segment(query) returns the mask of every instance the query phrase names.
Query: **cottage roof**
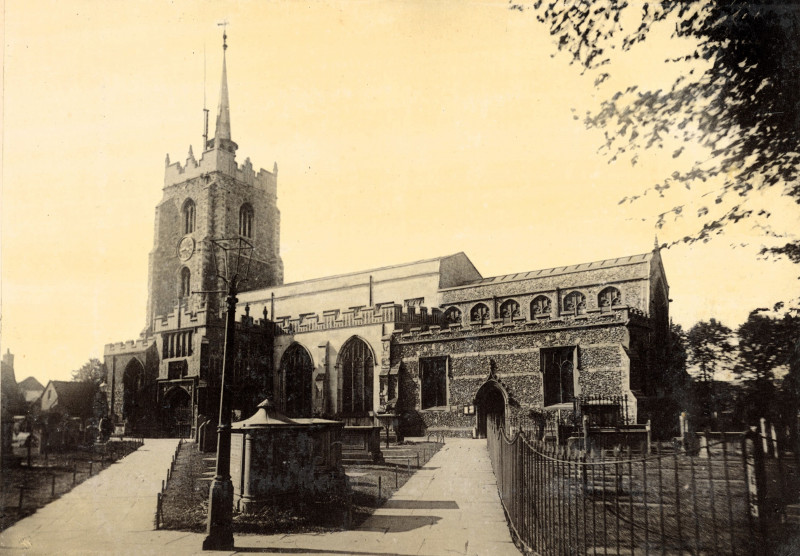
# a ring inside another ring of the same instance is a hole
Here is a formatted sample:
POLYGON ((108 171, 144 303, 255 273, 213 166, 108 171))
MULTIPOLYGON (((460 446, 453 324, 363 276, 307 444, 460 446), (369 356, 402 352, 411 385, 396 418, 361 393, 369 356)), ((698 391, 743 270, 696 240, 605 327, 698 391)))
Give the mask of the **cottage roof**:
POLYGON ((44 386, 34 377, 30 376, 18 383, 19 389, 26 391, 36 391, 40 392, 44 390, 44 386))
POLYGON ((52 386, 56 393, 57 397, 57 404, 51 408, 68 415, 78 417, 85 417, 90 415, 92 411, 92 407, 96 390, 96 385, 89 382, 63 381, 49 381, 48 388, 52 386))

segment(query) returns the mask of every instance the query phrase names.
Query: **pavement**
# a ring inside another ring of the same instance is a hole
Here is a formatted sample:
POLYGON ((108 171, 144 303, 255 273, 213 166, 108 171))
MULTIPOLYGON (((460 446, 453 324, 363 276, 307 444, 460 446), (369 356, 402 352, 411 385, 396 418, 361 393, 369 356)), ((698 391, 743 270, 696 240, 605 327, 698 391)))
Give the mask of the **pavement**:
MULTIPOLYGON (((396 555, 465 555, 520 556, 512 542, 501 505, 484 440, 448 439, 443 448, 381 507, 359 527, 353 530, 312 534, 234 535, 235 550, 215 554, 263 553, 268 554, 381 556, 396 555)), ((152 530, 156 499, 178 441, 167 439, 147 439, 141 448, 32 515, 0 533, 0 554, 39 554, 213 554, 200 550, 205 534, 152 530)))

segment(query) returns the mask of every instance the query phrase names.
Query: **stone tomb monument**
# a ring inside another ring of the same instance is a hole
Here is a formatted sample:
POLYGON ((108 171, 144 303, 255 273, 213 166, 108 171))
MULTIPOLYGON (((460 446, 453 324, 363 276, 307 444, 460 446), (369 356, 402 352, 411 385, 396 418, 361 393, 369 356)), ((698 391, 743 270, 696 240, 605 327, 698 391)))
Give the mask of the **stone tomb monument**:
POLYGON ((271 505, 324 505, 335 503, 341 508, 348 505, 342 503, 348 495, 347 481, 342 463, 341 437, 343 422, 314 418, 290 418, 277 412, 269 400, 264 400, 252 417, 232 424, 231 451, 231 477, 234 489, 234 505, 240 512, 251 513, 271 505))

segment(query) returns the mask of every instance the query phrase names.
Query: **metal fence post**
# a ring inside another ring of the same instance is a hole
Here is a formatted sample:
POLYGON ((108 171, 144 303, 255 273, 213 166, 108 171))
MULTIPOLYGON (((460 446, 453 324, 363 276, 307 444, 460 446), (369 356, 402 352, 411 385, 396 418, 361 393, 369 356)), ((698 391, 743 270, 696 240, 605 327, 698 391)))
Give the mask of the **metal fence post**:
POLYGON ((759 434, 752 430, 748 431, 743 441, 742 452, 746 472, 747 484, 747 493, 751 531, 753 535, 753 551, 764 550, 769 554, 765 508, 763 507, 765 482, 764 453, 757 444, 759 434))

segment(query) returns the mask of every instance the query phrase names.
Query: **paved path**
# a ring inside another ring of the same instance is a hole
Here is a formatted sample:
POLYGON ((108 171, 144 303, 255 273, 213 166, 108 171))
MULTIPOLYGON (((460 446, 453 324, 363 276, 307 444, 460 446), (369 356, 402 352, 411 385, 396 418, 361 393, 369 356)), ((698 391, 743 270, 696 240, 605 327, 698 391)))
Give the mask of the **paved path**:
MULTIPOLYGON (((392 497, 357 529, 349 531, 290 535, 235 535, 235 553, 378 556, 399 555, 459 555, 520 556, 511 540, 501 506, 484 441, 448 439, 446 445, 392 497)), ((139 455, 132 455, 43 509, 0 534, 0 552, 15 554, 201 554, 202 534, 151 530, 155 498, 174 449, 174 441, 147 440, 139 455)))
MULTIPOLYGON (((104 554, 115 553, 117 542, 152 533, 157 494, 166 475, 178 443, 178 439, 147 439, 142 447, 81 484, 20 522, 0 533, 0 552, 35 554, 104 554)), ((122 552, 134 552, 133 546, 122 546, 122 552)))

